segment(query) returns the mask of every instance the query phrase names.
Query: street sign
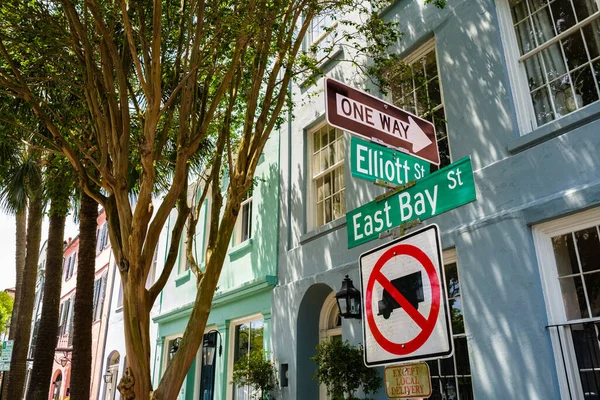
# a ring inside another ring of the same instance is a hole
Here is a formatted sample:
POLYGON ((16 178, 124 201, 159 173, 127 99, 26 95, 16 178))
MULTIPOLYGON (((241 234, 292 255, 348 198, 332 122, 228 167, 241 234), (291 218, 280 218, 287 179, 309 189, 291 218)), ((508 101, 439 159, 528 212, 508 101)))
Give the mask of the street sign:
POLYGON ((7 340, 9 341, 4 341, 2 344, 2 348, 0 354, 0 362, 6 362, 10 363, 12 355, 12 351, 14 342, 14 340, 7 340))
POLYGON ((431 396, 432 392, 430 372, 428 364, 423 361, 418 363, 397 365, 393 366, 387 366, 384 371, 384 377, 386 393, 389 398, 402 398, 406 399, 427 398, 431 396))
POLYGON ((413 186, 379 201, 375 200, 351 211, 346 214, 348 238, 348 249, 377 238, 380 233, 407 222, 418 219, 423 220, 443 213, 476 200, 476 193, 470 157, 466 157, 420 180, 413 186))
POLYGON ((0 362, 0 372, 3 372, 10 371, 10 363, 0 362))
POLYGON ((425 360, 451 356, 453 352, 452 334, 449 316, 447 298, 444 287, 445 283, 438 225, 433 224, 390 243, 362 254, 359 260, 364 309, 363 324, 364 360, 368 367, 418 360, 425 360))
POLYGON ((430 122, 379 99, 365 92, 357 90, 331 78, 325 78, 326 117, 329 124, 339 128, 365 137, 374 139, 396 148, 403 149, 413 155, 436 165, 440 165, 440 160, 434 125, 430 122))
POLYGON ((402 185, 414 180, 417 180, 429 175, 430 167, 429 163, 400 151, 396 151, 374 143, 362 140, 356 137, 351 137, 351 151, 350 155, 352 176, 371 181, 379 180, 398 185, 402 185))

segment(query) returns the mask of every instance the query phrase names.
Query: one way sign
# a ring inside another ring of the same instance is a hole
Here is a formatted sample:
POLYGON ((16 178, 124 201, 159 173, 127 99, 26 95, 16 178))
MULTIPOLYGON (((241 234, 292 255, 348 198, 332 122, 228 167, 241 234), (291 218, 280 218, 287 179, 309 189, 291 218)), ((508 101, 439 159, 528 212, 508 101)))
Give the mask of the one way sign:
POLYGON ((355 89, 331 78, 325 78, 326 115, 329 124, 365 137, 370 138, 390 146, 397 148, 436 165, 440 163, 434 125, 429 122, 366 93, 355 89))

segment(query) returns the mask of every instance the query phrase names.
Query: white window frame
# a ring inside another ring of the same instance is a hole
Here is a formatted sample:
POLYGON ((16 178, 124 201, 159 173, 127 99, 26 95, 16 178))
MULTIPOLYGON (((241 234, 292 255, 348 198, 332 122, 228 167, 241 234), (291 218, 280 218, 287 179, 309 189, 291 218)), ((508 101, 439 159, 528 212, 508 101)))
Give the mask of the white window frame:
MULTIPOLYGON (((580 22, 551 39, 544 44, 522 56, 520 54, 519 48, 510 9, 509 0, 496 0, 501 38, 504 45, 505 62, 506 62, 513 99, 515 103, 515 110, 517 117, 517 123, 520 135, 525 135, 540 127, 559 120, 565 116, 558 117, 551 121, 542 125, 538 125, 535 114, 535 112, 528 88, 527 76, 524 63, 521 61, 529 56, 533 51, 538 52, 572 33, 586 24, 593 17, 591 16, 580 22)), ((600 15, 600 11, 591 15, 598 17, 600 15)), ((600 10, 600 0, 596 0, 599 10, 600 10)), ((570 115, 578 111, 576 111, 567 115, 570 115)))
MULTIPOLYGON (((237 319, 231 321, 229 327, 228 351, 227 368, 227 382, 226 399, 231 400, 233 399, 233 372, 235 352, 235 328, 242 324, 259 320, 264 320, 264 315, 260 313, 256 313, 248 316, 237 319)), ((263 340, 267 339, 263 335, 263 340)), ((263 350, 264 348, 264 342, 263 344, 263 350)))
MULTIPOLYGON (((437 50, 435 37, 433 37, 413 51, 403 59, 403 62, 408 65, 413 64, 433 50, 435 53, 437 74, 440 93, 441 102, 442 103, 432 109, 430 113, 434 113, 440 109, 444 108, 444 113, 446 116, 446 111, 443 85, 440 70, 439 53, 437 50)), ((452 147, 449 135, 448 123, 446 118, 445 126, 446 124, 446 139, 448 143, 448 149, 451 164, 453 162, 452 151, 452 147)), ((386 100, 391 103, 394 104, 392 92, 391 91, 386 95, 386 100)), ((436 133, 436 141, 438 141, 437 136, 437 130, 436 133)), ((419 117, 424 118, 425 116, 419 117)))
MULTIPOLYGON (((345 172, 345 166, 347 153, 346 148, 346 135, 345 131, 341 130, 342 134, 343 149, 343 159, 315 176, 313 174, 313 152, 314 137, 315 133, 323 127, 327 125, 327 121, 322 121, 315 126, 309 129, 306 134, 307 142, 306 160, 307 178, 307 204, 306 208, 307 224, 307 231, 309 232, 320 227, 325 226, 339 219, 345 218, 348 211, 347 207, 346 198, 343 199, 346 208, 342 216, 338 218, 334 218, 330 221, 318 226, 317 224, 316 215, 317 202, 316 197, 316 180, 335 169, 341 166, 343 175, 345 172)), ((347 180, 344 174, 344 198, 346 196, 347 180)), ((339 129, 335 127, 331 128, 339 129)))
MULTIPOLYGON (((581 322, 598 321, 600 318, 588 318, 577 320, 568 320, 564 308, 558 276, 558 272, 551 239, 553 237, 592 227, 600 224, 600 208, 596 208, 573 215, 533 226, 532 231, 542 285, 542 289, 546 305, 547 316, 549 325, 556 325, 565 323, 574 324, 581 322)), ((577 362, 572 339, 565 327, 558 327, 554 329, 549 329, 552 345, 554 352, 555 364, 562 398, 584 398, 580 390, 582 386, 578 372, 577 362), (569 387, 573 392, 569 394, 569 387)))
POLYGON ((246 242, 253 237, 252 232, 253 228, 252 219, 253 221, 254 209, 253 196, 250 196, 245 200, 241 202, 240 206, 240 210, 234 227, 233 242, 233 247, 246 242), (243 214, 243 208, 247 205, 249 205, 249 212, 248 216, 249 220, 248 222, 249 226, 248 238, 242 240, 243 214))

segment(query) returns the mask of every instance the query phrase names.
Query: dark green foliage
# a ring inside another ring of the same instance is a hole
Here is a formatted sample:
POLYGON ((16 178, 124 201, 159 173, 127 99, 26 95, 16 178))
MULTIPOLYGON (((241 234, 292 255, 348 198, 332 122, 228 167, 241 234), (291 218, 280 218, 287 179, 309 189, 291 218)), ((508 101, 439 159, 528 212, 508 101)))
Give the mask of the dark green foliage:
POLYGON ((246 357, 242 357, 234 364, 233 379, 233 383, 239 386, 249 385, 254 391, 253 397, 262 400, 270 398, 270 393, 275 389, 278 384, 275 365, 266 356, 263 349, 253 351, 246 357))
POLYGON ((354 394, 361 386, 365 394, 374 394, 381 386, 382 380, 376 369, 366 367, 363 361, 363 348, 361 343, 359 346, 353 346, 347 341, 343 342, 340 340, 327 340, 320 343, 317 347, 317 353, 312 359, 317 365, 317 370, 314 376, 320 383, 326 385, 328 394, 330 395, 332 400, 355 399, 354 394))

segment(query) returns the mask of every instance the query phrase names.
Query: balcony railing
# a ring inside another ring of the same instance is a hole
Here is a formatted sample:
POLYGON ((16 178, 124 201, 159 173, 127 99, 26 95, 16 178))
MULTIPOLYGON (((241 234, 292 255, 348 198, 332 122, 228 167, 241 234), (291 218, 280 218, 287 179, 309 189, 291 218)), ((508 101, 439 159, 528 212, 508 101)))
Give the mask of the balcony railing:
POLYGON ((547 327, 553 335, 555 342, 560 349, 560 358, 558 362, 563 369, 570 400, 582 398, 588 400, 600 400, 600 340, 599 331, 600 320, 591 322, 551 325, 547 327))

